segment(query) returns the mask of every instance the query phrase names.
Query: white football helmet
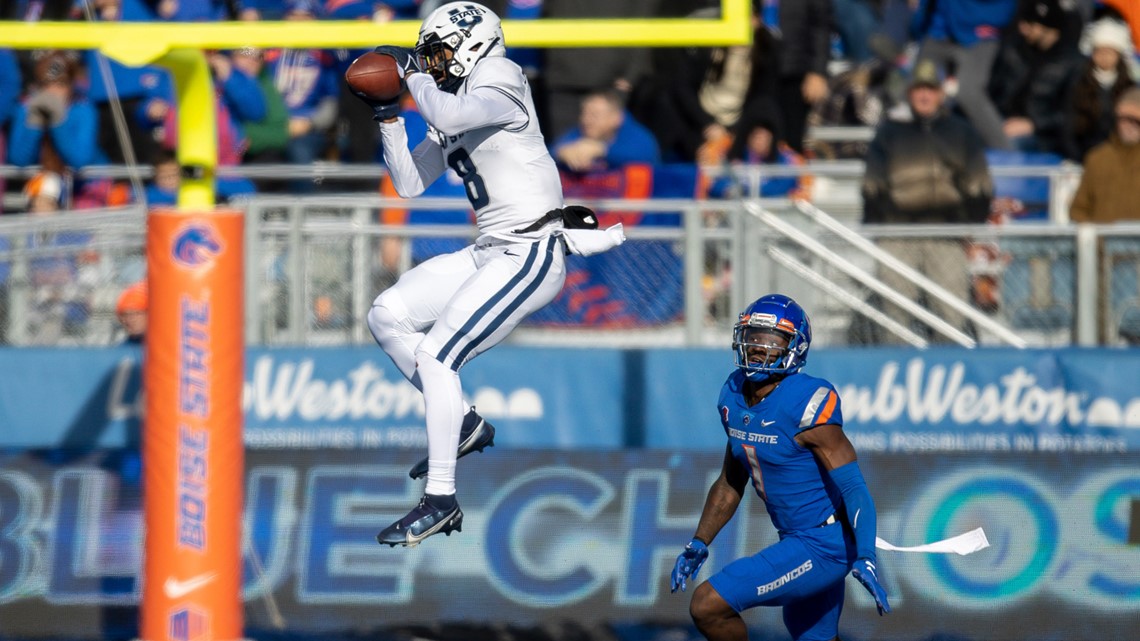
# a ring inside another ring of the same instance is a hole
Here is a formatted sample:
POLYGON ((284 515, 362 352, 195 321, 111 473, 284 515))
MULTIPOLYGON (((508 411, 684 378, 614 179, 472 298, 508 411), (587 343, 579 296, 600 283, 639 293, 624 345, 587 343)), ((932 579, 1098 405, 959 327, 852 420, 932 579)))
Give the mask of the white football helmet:
POLYGON ((492 11, 481 4, 461 1, 445 4, 436 9, 424 20, 420 29, 415 51, 421 69, 431 75, 441 89, 454 92, 480 59, 487 57, 505 56, 505 49, 500 18, 492 11))

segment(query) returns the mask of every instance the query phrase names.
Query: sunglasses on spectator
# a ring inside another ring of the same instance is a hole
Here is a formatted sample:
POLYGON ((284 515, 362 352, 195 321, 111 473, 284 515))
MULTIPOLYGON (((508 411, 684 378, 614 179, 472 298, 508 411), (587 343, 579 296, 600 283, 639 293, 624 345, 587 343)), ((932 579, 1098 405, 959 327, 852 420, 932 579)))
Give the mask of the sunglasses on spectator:
POLYGON ((1140 127, 1140 118, 1134 116, 1128 115, 1118 114, 1116 117, 1117 122, 1124 123, 1128 123, 1138 127, 1140 127))

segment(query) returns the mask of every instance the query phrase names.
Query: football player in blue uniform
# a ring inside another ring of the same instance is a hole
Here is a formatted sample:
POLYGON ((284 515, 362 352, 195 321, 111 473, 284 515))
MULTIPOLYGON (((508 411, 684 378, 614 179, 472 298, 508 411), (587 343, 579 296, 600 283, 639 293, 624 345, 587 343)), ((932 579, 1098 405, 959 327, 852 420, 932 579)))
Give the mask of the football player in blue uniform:
POLYGON ((740 316, 734 328, 733 346, 737 368, 724 384, 717 406, 728 438, 721 474, 710 489, 694 536, 677 559, 672 575, 672 590, 685 590, 687 579, 695 577, 708 555, 708 546, 735 513, 749 481, 764 502, 780 540, 757 554, 733 561, 694 591, 689 611, 700 632, 711 641, 747 641, 747 628, 739 612, 757 606, 782 606, 784 624, 795 641, 827 641, 838 638, 838 623, 844 600, 844 580, 849 570, 872 595, 880 614, 890 611, 887 595, 876 574, 876 516, 874 504, 856 460, 856 452, 843 431, 839 396, 830 382, 800 373, 809 352, 811 332, 808 316, 794 300, 784 295, 767 295, 752 303, 740 316))

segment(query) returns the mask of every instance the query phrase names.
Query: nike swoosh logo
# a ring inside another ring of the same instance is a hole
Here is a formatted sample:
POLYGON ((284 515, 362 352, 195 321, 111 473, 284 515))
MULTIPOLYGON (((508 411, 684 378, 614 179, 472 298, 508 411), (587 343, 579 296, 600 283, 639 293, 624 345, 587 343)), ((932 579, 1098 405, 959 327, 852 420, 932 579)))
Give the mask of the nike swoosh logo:
POLYGON ((170 599, 178 599, 212 582, 218 575, 214 572, 210 572, 201 574, 184 581, 178 580, 173 577, 168 577, 163 586, 166 596, 170 599))
POLYGON ((775 423, 775 420, 767 421, 762 420, 761 422, 762 426, 766 427, 771 425, 775 423))

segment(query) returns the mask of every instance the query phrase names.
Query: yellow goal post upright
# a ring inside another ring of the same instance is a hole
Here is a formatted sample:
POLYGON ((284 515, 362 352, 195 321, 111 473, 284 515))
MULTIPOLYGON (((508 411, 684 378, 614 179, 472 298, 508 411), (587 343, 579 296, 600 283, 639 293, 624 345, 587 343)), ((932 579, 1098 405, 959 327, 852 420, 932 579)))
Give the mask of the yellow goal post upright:
MULTIPOLYGON (((243 636, 241 573, 243 470, 241 394, 244 367, 242 265, 243 242, 240 212, 215 211, 215 180, 217 158, 215 91, 205 51, 243 48, 365 48, 384 43, 411 45, 416 39, 419 21, 379 23, 356 21, 173 23, 68 22, 0 22, 0 48, 96 49, 127 66, 158 64, 172 72, 180 140, 176 154, 184 173, 176 210, 150 212, 147 227, 147 276, 150 287, 144 380, 147 401, 144 446, 144 519, 146 529, 140 611, 140 637, 145 641, 236 641, 243 636)), ((751 42, 751 0, 722 0, 720 19, 551 19, 504 22, 503 29, 511 47, 637 47, 726 46, 751 42)))

